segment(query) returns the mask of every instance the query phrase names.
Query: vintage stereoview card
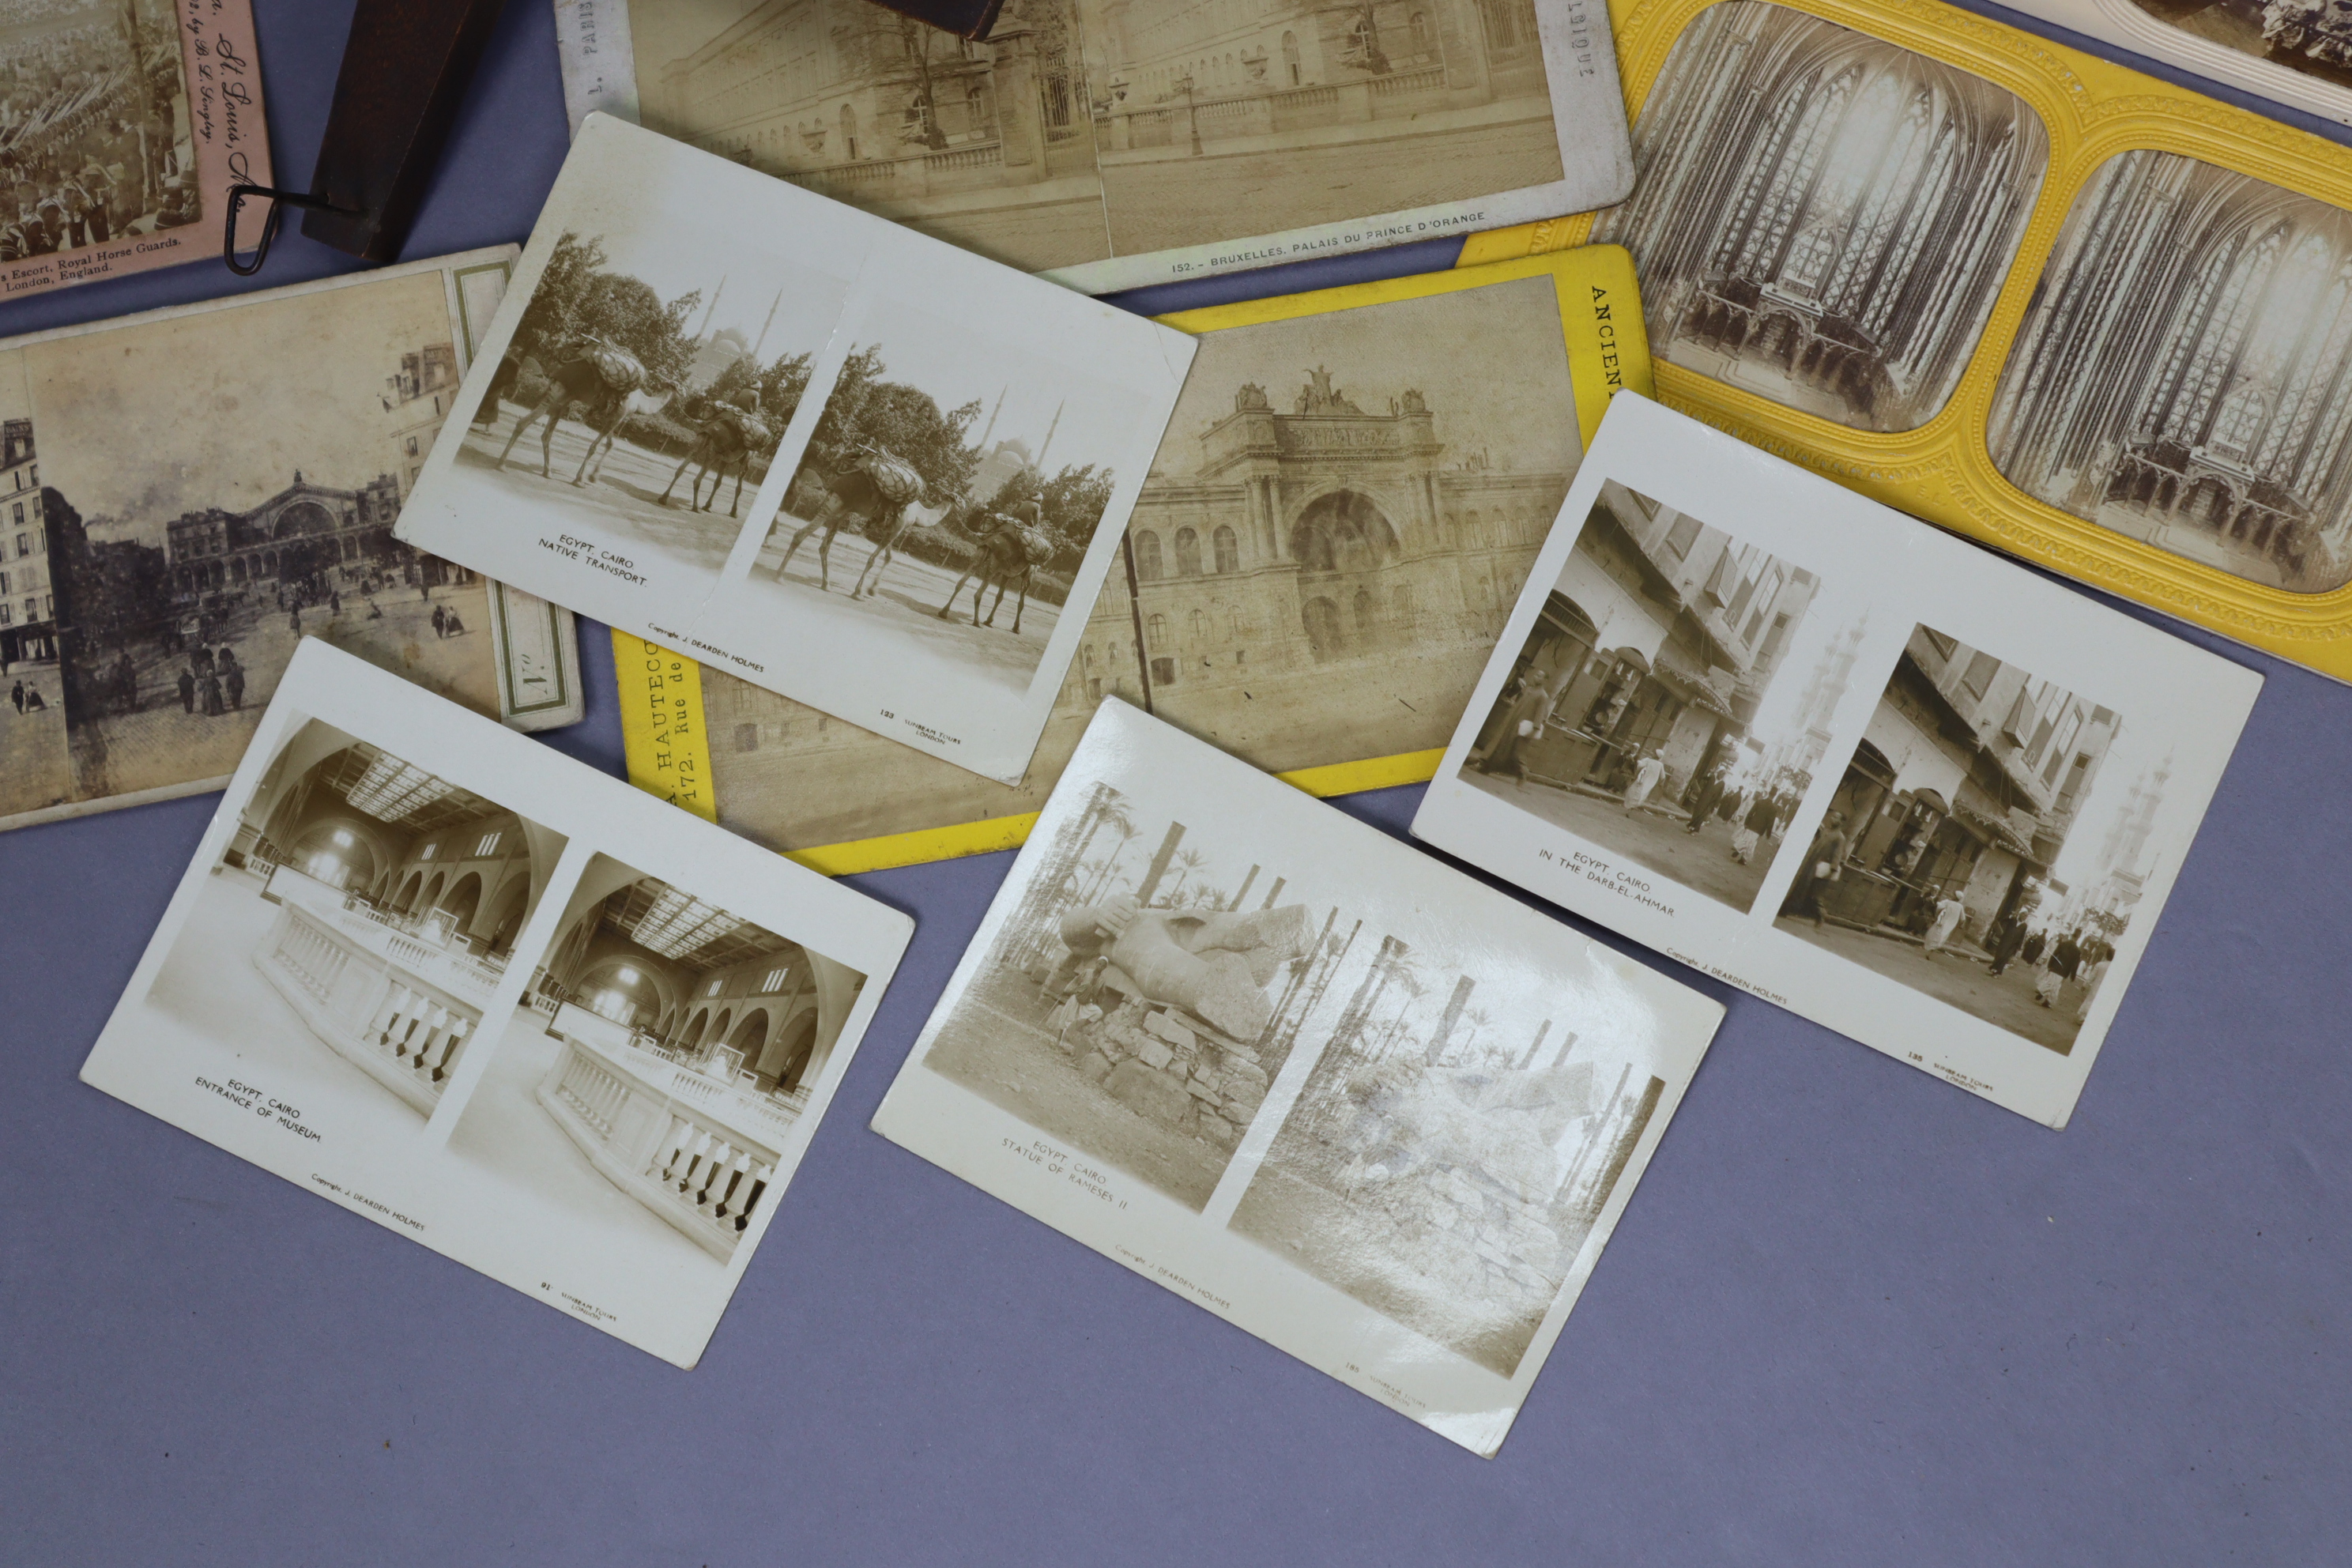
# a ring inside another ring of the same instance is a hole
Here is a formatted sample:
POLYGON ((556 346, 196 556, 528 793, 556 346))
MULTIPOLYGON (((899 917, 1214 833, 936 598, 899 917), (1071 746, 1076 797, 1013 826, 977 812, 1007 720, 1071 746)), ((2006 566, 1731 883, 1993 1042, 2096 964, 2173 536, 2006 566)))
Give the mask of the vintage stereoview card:
POLYGON ((1063 607, 1094 603, 1194 352, 1191 338, 637 127, 600 115, 578 137, 454 411, 469 434, 435 449, 399 535, 990 779, 1016 784, 1028 766, 1084 625, 1063 607))
MULTIPOLYGON (((229 189, 237 183, 271 184, 271 169, 249 0, 13 0, 0 9, 0 291, 9 297, 217 257, 222 253, 229 189)), ((253 208, 240 237, 257 237, 262 214, 253 208)))
POLYGON ((2252 708, 2260 678, 1636 395, 1617 398, 1413 823, 1415 837, 1686 963, 2054 1128, 2067 1122, 2252 708))
MULTIPOLYGON (((826 871, 857 870, 1017 846, 1102 697, 1112 693, 1322 795, 1425 779, 1459 715, 1613 387, 1648 387, 1634 277, 1622 249, 1593 247, 1528 261, 1239 303, 1168 319, 1201 338, 1192 374, 1129 521, 1123 555, 1097 599, 1026 779, 1013 787, 979 777, 709 668, 693 676, 706 723, 677 725, 684 678, 624 682, 622 697, 633 774, 672 795, 682 753, 714 788, 719 821, 826 871)), ((832 574, 883 583, 882 595, 939 593, 880 542, 845 531, 833 542, 832 574)), ((1010 405, 982 431, 982 475, 1034 467, 1034 438, 1012 429, 1010 405)), ((809 540, 789 574, 814 584, 809 540)), ((625 645, 619 658, 632 671, 651 656, 625 645)))
POLYGON ((476 336, 495 308, 515 253, 509 247, 0 342, 0 828, 219 788, 236 766, 297 646, 320 638, 477 710, 527 730, 575 722, 583 710, 572 614, 400 542, 392 531, 454 399, 476 336))
POLYGON ((2015 0, 2008 8, 2294 109, 2352 126, 2352 15, 2335 0, 2015 0))
POLYGON ((2338 419, 2352 335, 2352 150, 1933 0, 1661 0, 1619 16, 1640 178, 1633 198, 1608 212, 1469 239, 1465 264, 1607 238, 1627 246, 1641 268, 1663 398, 1887 504, 2345 679, 2352 673, 2352 501, 2338 419))
POLYGON ((555 0, 558 35, 572 121, 604 111, 1090 294, 1525 221, 1615 202, 1631 187, 1631 164, 1606 6, 1599 0, 1385 0, 1343 8, 1288 1, 1236 9, 1171 0, 1012 0, 983 43, 971 43, 856 0, 555 0))
POLYGON ((1496 1451, 1685 1092, 1723 1012, 1714 1004, 1117 699, 1106 699, 873 1123, 877 1131, 1019 1208, 1483 1456, 1496 1451))
POLYGON ((912 931, 908 918, 773 857, 745 857, 727 835, 331 647, 311 641, 299 652, 165 915, 81 1074, 89 1084, 626 1342, 683 1366, 693 1366, 766 1228, 912 931))

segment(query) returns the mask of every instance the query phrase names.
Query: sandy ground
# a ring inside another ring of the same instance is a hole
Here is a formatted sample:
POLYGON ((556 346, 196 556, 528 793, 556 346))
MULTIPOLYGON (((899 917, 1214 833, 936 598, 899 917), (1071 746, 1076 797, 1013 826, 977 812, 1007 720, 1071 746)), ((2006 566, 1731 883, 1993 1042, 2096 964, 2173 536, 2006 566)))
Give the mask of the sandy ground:
MULTIPOLYGON (((478 1173, 487 1189, 484 1196, 535 1229, 573 1230, 603 1255, 608 1267, 625 1264, 631 1270, 688 1271, 715 1276, 725 1266, 601 1174, 535 1099, 539 1084, 564 1047, 544 1032, 544 1016, 519 1007, 450 1137, 449 1152, 478 1173)), ((781 1188, 771 1187, 769 1200, 781 1196, 781 1188)))
POLYGON ((2069 982, 2051 1008, 2039 1006, 2033 990, 2039 973, 2017 960, 2003 975, 1993 976, 1984 960, 1941 953, 1929 959, 1919 944, 1830 923, 1817 930, 1809 920, 1782 916, 1774 926, 1990 1024, 2063 1055, 2069 1053, 2080 1026, 2074 1016, 2084 994, 2080 984, 2069 982))
POLYGON ((1025 976, 1000 972, 980 982, 960 1001, 950 1020, 924 1059, 926 1067, 967 1088, 1059 1142, 1126 1172, 1197 1210, 1203 1208, 1231 1159, 1225 1151, 1142 1117, 1080 1074, 1074 1060, 1055 1051, 1035 986, 1025 976))
MULTIPOLYGON (((541 477, 541 426, 537 426, 516 446, 503 470, 497 467, 499 453, 525 410, 509 402, 488 432, 470 427, 459 448, 457 462, 478 476, 527 496, 551 510, 576 515, 585 524, 598 524, 715 582, 748 516, 759 482, 756 476, 746 476, 737 518, 727 515, 735 493, 735 479, 729 476, 716 505, 705 512, 690 510, 687 490, 696 473, 677 483, 667 507, 660 500, 677 471, 677 460, 648 452, 625 440, 616 440, 593 480, 577 488, 571 483, 593 437, 586 426, 573 420, 561 421, 552 440, 548 477, 541 477)), ((701 488, 706 503, 711 495, 706 484, 701 488)))
POLYGON ((1026 692, 1059 618, 1061 607, 1031 596, 1020 610, 1021 632, 1012 631, 1019 594, 1008 594, 1000 607, 992 586, 981 613, 983 623, 994 608, 993 625, 972 626, 972 594, 978 579, 965 581, 953 615, 939 616, 960 574, 897 552, 877 578, 867 577, 868 595, 853 600, 848 596, 877 547, 850 528, 835 535, 827 562, 818 558, 824 531, 812 531, 780 575, 787 546, 803 521, 785 511, 763 546, 749 580, 750 588, 788 600, 794 615, 836 624, 845 637, 867 637, 887 628, 936 656, 982 672, 1013 691, 1026 692))
POLYGON ((1647 807, 1629 816, 1617 802, 1536 784, 1522 784, 1465 768, 1459 775, 1464 783, 1580 836, 1606 853, 1632 861, 1743 913, 1750 910, 1773 858, 1786 839, 1760 841, 1752 863, 1744 865, 1730 856, 1733 825, 1711 818, 1696 836, 1685 832, 1687 818, 1675 807, 1672 816, 1647 807))

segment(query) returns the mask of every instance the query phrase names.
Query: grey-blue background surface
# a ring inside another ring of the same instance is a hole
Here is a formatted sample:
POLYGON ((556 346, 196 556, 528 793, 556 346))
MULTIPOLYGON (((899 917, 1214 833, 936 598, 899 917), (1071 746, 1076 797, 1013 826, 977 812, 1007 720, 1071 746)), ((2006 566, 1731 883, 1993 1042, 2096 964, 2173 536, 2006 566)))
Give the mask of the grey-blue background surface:
MULTIPOLYGON (((866 1124, 1010 861, 1003 855, 856 879, 920 921, 916 943, 699 1371, 683 1373, 79 1084, 75 1077, 216 803, 209 795, 0 836, 0 1563, 35 1564, 1075 1563, 2340 1563, 2351 1478, 2348 1338, 2346 808, 2352 804, 2352 690, 2191 633, 2271 679, 2068 1132, 2054 1134, 1760 1002, 1653 960, 1727 1002, 1730 1016, 1498 1459, 1484 1462, 882 1141, 866 1124)), ((566 146, 547 0, 514 0, 408 254, 523 239, 566 146)), ((280 184, 306 185, 351 9, 348 0, 256 0, 280 184)), ((0 334, 230 293, 237 279, 204 264, 0 306, 0 334)), ((608 642, 583 626, 591 717, 549 742, 602 769, 621 771, 608 642)), ((1447 265, 1445 244, 1292 269, 1298 288, 1447 265)), ((349 265, 289 232, 257 286, 294 282, 349 265)), ((1156 310, 1276 289, 1223 280, 1150 291, 1156 310)), ((1363 796, 1344 807, 1401 833, 1418 791, 1363 796)))

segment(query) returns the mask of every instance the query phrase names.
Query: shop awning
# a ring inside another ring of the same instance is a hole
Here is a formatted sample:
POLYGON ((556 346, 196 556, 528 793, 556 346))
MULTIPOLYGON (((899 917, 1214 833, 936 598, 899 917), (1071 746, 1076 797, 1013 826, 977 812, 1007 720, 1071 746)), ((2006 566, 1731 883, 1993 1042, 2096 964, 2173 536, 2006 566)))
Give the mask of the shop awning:
POLYGON ((1940 793, 1930 787, 1922 787, 1910 793, 1915 803, 1925 804, 1940 815, 1948 816, 1952 815, 1952 809, 1940 793))

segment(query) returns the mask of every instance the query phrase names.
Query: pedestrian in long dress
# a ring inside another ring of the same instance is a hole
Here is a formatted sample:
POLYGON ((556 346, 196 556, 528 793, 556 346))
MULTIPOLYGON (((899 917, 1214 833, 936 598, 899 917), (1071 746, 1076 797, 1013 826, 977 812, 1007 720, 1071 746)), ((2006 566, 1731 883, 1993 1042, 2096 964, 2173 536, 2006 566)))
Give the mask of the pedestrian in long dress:
POLYGON ((18 679, 15 682, 12 692, 12 699, 17 711, 21 714, 26 709, 26 689, 22 680, 18 679))
POLYGON ((1945 948, 1959 924, 1966 909, 1957 891, 1947 889, 1937 902, 1935 916, 1927 932, 1923 951, 1923 958, 1931 958, 1945 948))
POLYGON ((1642 754, 1622 797, 1623 811, 1628 815, 1643 806, 1660 781, 1664 771, 1656 751, 1654 749, 1642 754))
POLYGON ((1754 854, 1762 839, 1771 834, 1777 824, 1778 799, 1770 795, 1760 795, 1749 807, 1740 826, 1735 832, 1732 842, 1732 857, 1743 864, 1752 863, 1754 854))
POLYGON ((2040 1005, 2054 1008, 2060 1001, 2065 982, 2074 977, 2080 961, 2081 950, 2075 935, 2070 931, 2060 938, 2055 947, 2051 952, 2042 974, 2037 984, 2037 1001, 2040 1005))
POLYGON ((2047 945, 2047 934, 2038 930, 2029 932, 2021 950, 2021 958, 2030 966, 2038 966, 2047 945))
POLYGON ((1546 671, 1538 668, 1530 670, 1518 694, 1505 711, 1499 733, 1492 748, 1475 766, 1487 776, 1508 776, 1524 781, 1524 763, 1519 754, 1521 746, 1542 727, 1549 693, 1546 671))
POLYGON ((446 637, 446 614, 444 607, 436 605, 430 619, 437 639, 446 637))
POLYGON ((1829 811, 1807 852, 1806 858, 1783 906, 1782 914, 1809 915, 1818 930, 1825 921, 1821 901, 1832 884, 1842 879, 1843 868, 1850 847, 1842 811, 1829 811))
POLYGON ((191 668, 183 668, 176 682, 185 713, 193 714, 195 710, 196 680, 191 668))
POLYGON ((1691 804, 1685 832, 1694 836, 1699 833, 1724 793, 1724 781, 1721 771, 1718 767, 1704 773, 1696 785, 1691 804))
POLYGON ((221 716, 225 711, 221 683, 217 675, 207 674, 203 682, 204 714, 207 717, 221 716))
POLYGON ((2021 919, 2013 917, 2003 922, 1991 949, 1993 963, 1989 973, 1994 975, 2001 975, 2025 942, 2025 925, 2021 919))

